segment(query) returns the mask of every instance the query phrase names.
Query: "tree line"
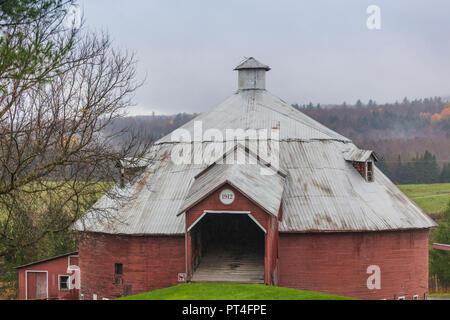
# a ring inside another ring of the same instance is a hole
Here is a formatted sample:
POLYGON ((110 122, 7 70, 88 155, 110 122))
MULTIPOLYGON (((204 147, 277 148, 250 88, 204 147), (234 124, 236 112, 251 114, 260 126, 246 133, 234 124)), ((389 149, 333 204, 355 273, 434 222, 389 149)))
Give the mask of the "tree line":
POLYGON ((396 161, 388 164, 383 157, 377 162, 377 167, 381 169, 391 180, 398 184, 420 184, 443 183, 450 182, 450 162, 444 164, 441 169, 436 160, 436 156, 427 151, 423 154, 417 154, 409 161, 403 162, 399 154, 396 161))

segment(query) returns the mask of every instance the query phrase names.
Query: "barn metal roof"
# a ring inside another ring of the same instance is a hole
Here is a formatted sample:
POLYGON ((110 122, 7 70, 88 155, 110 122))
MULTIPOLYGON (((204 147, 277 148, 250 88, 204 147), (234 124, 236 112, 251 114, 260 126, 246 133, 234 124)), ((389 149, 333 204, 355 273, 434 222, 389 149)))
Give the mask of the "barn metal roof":
POLYGON ((263 69, 267 71, 271 70, 270 69, 270 67, 264 64, 263 64, 254 58, 252 57, 245 59, 242 63, 237 66, 234 70, 253 69, 263 69))
MULTIPOLYGON (((280 128, 280 140, 299 141, 326 140, 335 140, 343 142, 351 142, 349 139, 335 132, 297 110, 279 98, 264 90, 240 90, 220 104, 208 111, 201 114, 170 134, 157 141, 156 144, 162 144, 171 143, 179 141, 176 136, 181 129, 187 130, 193 138, 194 134, 195 123, 201 123, 202 129, 204 133, 211 129, 218 129, 223 132, 224 141, 236 140, 232 137, 227 137, 226 132, 227 129, 243 129, 266 130, 270 133, 273 128, 280 128)), ((203 136, 202 141, 213 141, 214 136, 208 137, 203 136)))
MULTIPOLYGON (((436 226, 435 222, 404 194, 375 166, 374 182, 367 182, 346 159, 348 154, 363 154, 357 159, 365 159, 368 153, 360 150, 348 139, 317 122, 265 90, 239 90, 225 101, 181 127, 193 137, 197 121, 201 121, 202 130, 216 129, 224 135, 223 150, 233 138, 227 137, 226 129, 268 129, 279 128, 280 158, 280 167, 287 173, 282 200, 283 213, 279 228, 280 232, 323 232, 372 231, 429 228, 436 226)), ((149 155, 152 161, 138 178, 119 192, 130 195, 130 201, 119 205, 106 196, 102 197, 88 213, 72 227, 77 230, 118 234, 147 235, 166 235, 183 234, 185 230, 185 216, 177 214, 182 210, 197 175, 209 165, 203 163, 175 164, 171 157, 172 151, 181 147, 192 147, 192 158, 198 157, 213 144, 212 139, 204 135, 193 142, 178 142, 175 131, 156 142, 149 155)), ((249 189, 258 186, 254 192, 274 198, 272 187, 261 181, 259 175, 249 174, 254 168, 240 168, 217 165, 217 172, 223 179, 231 177, 249 189)))
POLYGON ((371 156, 374 160, 378 161, 378 157, 374 151, 370 150, 366 150, 355 148, 353 148, 344 154, 344 159, 348 161, 365 162, 371 158, 371 156))
POLYGON ((277 216, 281 203, 286 174, 268 167, 254 156, 254 161, 249 161, 253 156, 239 144, 237 148, 233 148, 232 152, 227 152, 222 163, 221 159, 217 161, 194 177, 194 181, 183 204, 180 209, 179 214, 183 213, 197 204, 206 197, 225 184, 228 184, 237 189, 268 213, 277 216), (245 163, 241 164, 237 163, 231 164, 227 164, 230 158, 245 159, 245 163), (260 174, 267 169, 266 174, 260 174))

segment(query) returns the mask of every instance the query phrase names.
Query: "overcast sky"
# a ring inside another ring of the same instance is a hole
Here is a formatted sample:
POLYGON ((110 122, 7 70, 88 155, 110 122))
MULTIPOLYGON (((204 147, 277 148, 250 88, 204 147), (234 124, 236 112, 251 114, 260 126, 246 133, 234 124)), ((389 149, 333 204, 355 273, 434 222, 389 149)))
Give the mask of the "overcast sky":
POLYGON ((139 62, 139 77, 147 76, 147 81, 136 94, 137 106, 130 110, 131 114, 171 114, 181 112, 202 112, 219 103, 236 91, 237 75, 233 69, 245 57, 252 56, 273 68, 267 75, 267 89, 290 103, 353 103, 359 98, 365 101, 371 98, 380 103, 402 100, 406 96, 413 98, 450 95, 450 1, 446 0, 343 0, 279 1, 253 0, 192 0, 188 1, 162 0, 80 0, 87 28, 109 32, 116 46, 136 52, 139 62), (381 10, 381 30, 369 30, 366 25, 368 5, 377 4, 381 10))

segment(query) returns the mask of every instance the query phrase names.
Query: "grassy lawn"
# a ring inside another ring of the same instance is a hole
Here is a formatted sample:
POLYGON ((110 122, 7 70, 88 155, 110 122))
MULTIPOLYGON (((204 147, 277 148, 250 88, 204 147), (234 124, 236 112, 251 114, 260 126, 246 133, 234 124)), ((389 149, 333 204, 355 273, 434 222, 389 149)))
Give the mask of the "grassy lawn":
POLYGON ((291 289, 287 288, 253 284, 210 283, 192 283, 190 284, 181 284, 176 286, 140 294, 121 298, 118 300, 353 300, 350 298, 315 292, 291 289))
MULTIPOLYGON (((75 194, 76 189, 81 200, 80 203, 89 207, 105 194, 105 191, 110 189, 114 184, 110 182, 100 182, 90 183, 82 181, 79 181, 74 184, 73 182, 55 182, 49 181, 41 184, 30 184, 24 187, 24 190, 39 190, 34 193, 30 193, 28 198, 24 198, 30 203, 34 203, 36 210, 36 212, 43 208, 47 207, 51 201, 50 196, 58 200, 58 195, 62 195, 59 198, 61 201, 65 201, 69 195, 72 199, 76 199, 75 194)), ((0 206, 0 222, 8 217, 5 213, 4 207, 0 206)), ((68 201, 65 206, 69 213, 71 213, 74 203, 73 201, 68 201)))
POLYGON ((398 187, 420 207, 428 214, 435 214, 442 213, 445 209, 450 200, 450 183, 445 183, 441 184, 431 184, 427 185, 423 184, 411 185, 399 185, 398 187))
POLYGON ((429 297, 450 297, 450 293, 437 293, 435 294, 429 294, 429 297))

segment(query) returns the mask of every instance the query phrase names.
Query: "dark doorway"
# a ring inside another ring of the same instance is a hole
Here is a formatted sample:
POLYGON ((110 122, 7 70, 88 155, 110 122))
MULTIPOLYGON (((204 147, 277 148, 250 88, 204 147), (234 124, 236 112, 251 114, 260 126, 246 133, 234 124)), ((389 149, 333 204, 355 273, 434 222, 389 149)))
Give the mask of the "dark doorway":
POLYGON ((191 231, 192 243, 191 242, 192 254, 192 258, 193 282, 229 282, 252 283, 264 283, 264 259, 265 235, 262 229, 246 214, 207 213, 191 231))

